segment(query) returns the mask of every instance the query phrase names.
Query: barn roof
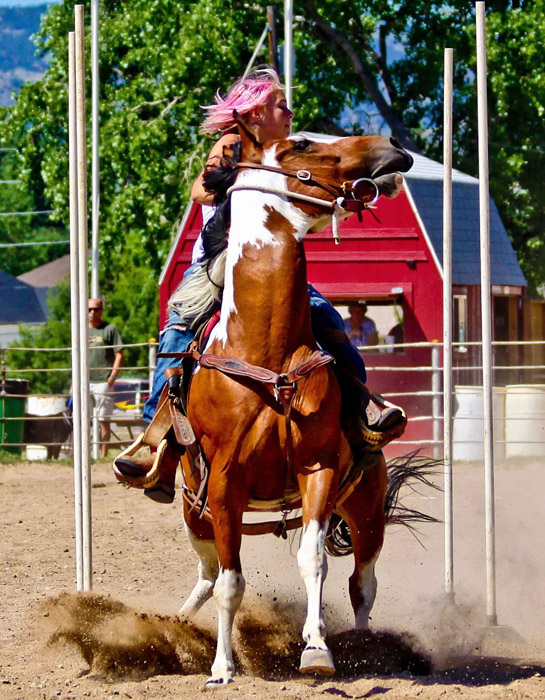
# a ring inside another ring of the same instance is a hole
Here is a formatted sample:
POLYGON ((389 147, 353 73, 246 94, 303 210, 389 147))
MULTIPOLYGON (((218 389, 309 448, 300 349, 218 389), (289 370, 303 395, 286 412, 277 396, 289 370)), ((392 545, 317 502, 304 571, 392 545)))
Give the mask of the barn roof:
POLYGON ((0 324, 35 323, 43 323, 47 320, 35 290, 32 286, 27 284, 8 274, 0 271, 0 324))
MULTIPOLYGON (((452 275, 454 284, 480 284, 480 244, 479 221, 479 198, 478 179, 453 169, 453 220, 453 266, 452 275)), ((441 265, 443 260, 443 165, 419 154, 413 154, 415 161, 413 167, 405 176, 409 190, 429 240, 441 265)), ((494 201, 490 197, 490 238, 491 260, 491 283, 497 285, 525 286, 526 282, 506 230, 502 222, 494 201)))

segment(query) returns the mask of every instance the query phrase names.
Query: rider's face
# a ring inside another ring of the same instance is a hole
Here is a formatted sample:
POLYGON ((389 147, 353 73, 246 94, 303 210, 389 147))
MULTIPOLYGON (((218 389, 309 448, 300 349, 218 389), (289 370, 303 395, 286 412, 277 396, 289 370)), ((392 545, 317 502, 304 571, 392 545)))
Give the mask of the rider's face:
POLYGON ((279 90, 271 93, 265 106, 260 110, 259 115, 260 118, 257 124, 258 130, 258 137, 261 142, 283 139, 289 136, 291 129, 291 121, 294 113, 288 108, 285 96, 283 92, 279 90))

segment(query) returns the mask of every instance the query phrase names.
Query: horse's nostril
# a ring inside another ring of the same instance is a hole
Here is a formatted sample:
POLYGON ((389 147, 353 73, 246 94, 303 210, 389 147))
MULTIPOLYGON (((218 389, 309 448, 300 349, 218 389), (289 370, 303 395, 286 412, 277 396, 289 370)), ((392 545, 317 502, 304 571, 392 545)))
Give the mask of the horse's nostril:
POLYGON ((390 144, 396 148, 403 150, 398 140, 393 137, 390 137, 390 144))

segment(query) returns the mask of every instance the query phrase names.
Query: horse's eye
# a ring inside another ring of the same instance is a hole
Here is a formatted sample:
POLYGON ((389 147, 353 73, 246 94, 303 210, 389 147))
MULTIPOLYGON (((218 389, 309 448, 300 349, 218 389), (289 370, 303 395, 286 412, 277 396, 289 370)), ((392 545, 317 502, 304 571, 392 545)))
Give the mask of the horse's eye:
POLYGON ((296 141, 294 145, 294 150, 298 152, 302 152, 308 150, 312 144, 312 142, 306 139, 302 139, 304 140, 296 141))

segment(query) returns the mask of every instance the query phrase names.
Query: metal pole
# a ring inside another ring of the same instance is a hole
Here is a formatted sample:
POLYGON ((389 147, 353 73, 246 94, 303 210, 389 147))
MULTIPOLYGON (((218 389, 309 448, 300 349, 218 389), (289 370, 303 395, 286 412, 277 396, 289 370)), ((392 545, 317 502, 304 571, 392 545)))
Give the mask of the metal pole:
POLYGON ((92 86, 92 201, 91 207, 92 211, 91 279, 91 296, 99 299, 99 215, 100 193, 99 156, 99 52, 98 44, 99 36, 99 0, 91 0, 91 64, 92 86))
POLYGON ((444 474, 445 568, 445 592, 450 602, 454 603, 454 561, 453 538, 453 487, 452 454, 453 445, 452 430, 453 413, 452 358, 452 330, 453 326, 452 291, 452 121, 453 99, 453 49, 447 48, 444 52, 444 111, 443 156, 444 167, 443 184, 443 452, 444 474))
POLYGON ((91 480, 90 463, 90 412, 89 379, 88 286, 87 203, 87 184, 85 82, 84 12, 84 8, 81 4, 74 7, 75 17, 76 96, 77 171, 78 217, 79 258, 80 348, 81 410, 82 455, 83 551, 84 571, 83 590, 92 590, 91 480))
POLYGON ((287 108, 292 109, 292 95, 293 73, 293 0, 284 0, 284 82, 286 93, 287 108))
POLYGON ((489 625, 497 625, 496 598, 494 482, 492 389, 492 346, 491 313, 490 244, 488 149, 487 100, 486 32, 485 2, 476 2, 477 85, 478 115, 479 191, 481 274, 482 351, 483 365, 483 401, 484 433, 486 555, 487 601, 487 621, 489 625))
POLYGON ((439 458, 440 449, 439 444, 441 436, 441 399, 440 395, 441 389, 441 375, 440 352, 440 346, 437 340, 433 342, 436 344, 431 347, 432 381, 432 407, 433 429, 433 452, 435 458, 439 458))
POLYGON ((83 558, 81 452, 81 388, 80 365, 79 300, 79 258, 77 192, 76 135, 75 55, 75 39, 74 32, 69 32, 68 62, 69 68, 68 106, 69 114, 69 174, 70 196, 70 278, 71 300, 71 342, 73 421, 73 451, 75 511, 76 573, 77 591, 83 590, 83 558))
POLYGON ((276 19, 276 7, 272 5, 267 6, 268 43, 269 65, 278 71, 277 48, 276 19))

